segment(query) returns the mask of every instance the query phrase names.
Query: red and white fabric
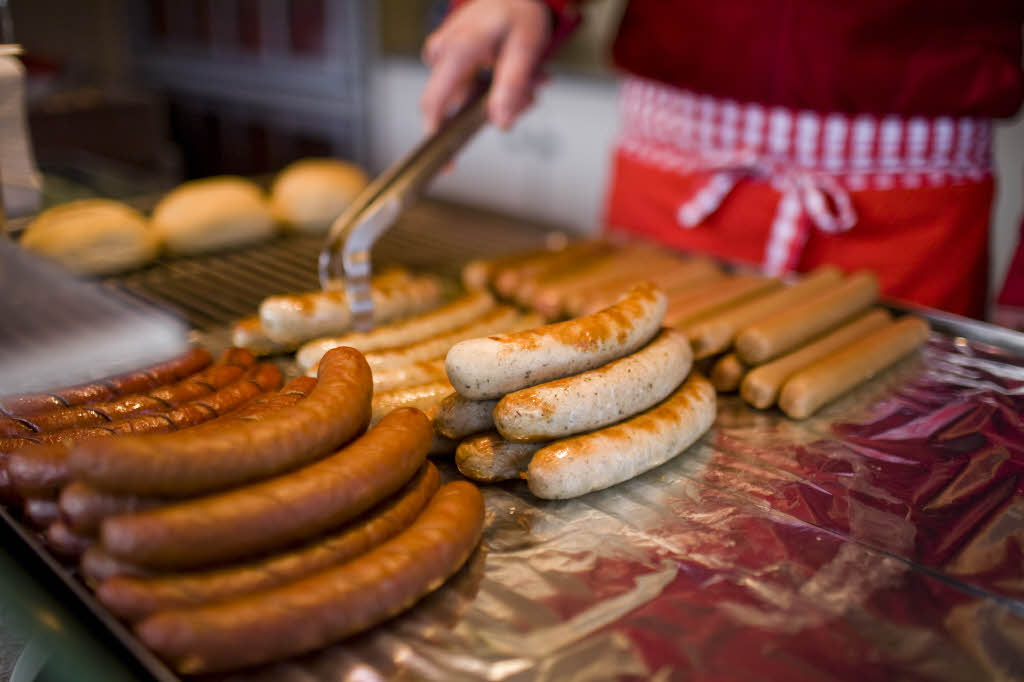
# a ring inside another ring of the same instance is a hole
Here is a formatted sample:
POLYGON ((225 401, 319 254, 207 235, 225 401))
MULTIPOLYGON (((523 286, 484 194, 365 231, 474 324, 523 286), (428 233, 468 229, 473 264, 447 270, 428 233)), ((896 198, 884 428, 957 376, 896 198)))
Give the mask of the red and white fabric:
POLYGON ((747 178, 768 181, 780 193, 762 263, 767 272, 776 274, 796 268, 810 228, 833 234, 849 231, 858 221, 848 192, 870 189, 937 187, 963 182, 980 182, 991 175, 991 122, 983 119, 829 114, 744 103, 692 93, 641 78, 627 76, 622 87, 622 131, 618 150, 639 162, 679 173, 712 172, 697 192, 680 199, 675 218, 682 229, 694 228, 716 211, 740 181, 747 178))

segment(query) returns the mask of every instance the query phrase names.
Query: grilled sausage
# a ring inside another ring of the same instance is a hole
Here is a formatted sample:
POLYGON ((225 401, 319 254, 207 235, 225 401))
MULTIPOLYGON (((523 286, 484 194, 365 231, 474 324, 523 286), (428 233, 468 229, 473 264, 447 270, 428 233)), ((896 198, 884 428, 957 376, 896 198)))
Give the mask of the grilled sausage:
POLYGON ((30 426, 28 422, 5 416, 0 416, 0 437, 6 437, 4 438, 30 436, 37 431, 30 426))
POLYGON ((115 576, 129 576, 143 578, 155 577, 160 573, 117 559, 103 550, 98 544, 94 543, 82 554, 79 563, 79 570, 86 583, 95 588, 106 580, 115 576))
POLYGON ((495 273, 492 285, 501 297, 510 300, 521 300, 524 291, 547 279, 549 275, 562 273, 584 267, 589 263, 612 253, 614 246, 607 242, 599 240, 572 243, 559 251, 539 252, 534 256, 515 266, 501 268, 495 273))
POLYGON ((646 409, 662 400, 678 388, 690 371, 693 357, 688 340, 679 330, 665 328, 646 346, 629 355, 592 370, 510 393, 500 399, 493 412, 495 428, 507 440, 521 442, 547 441, 609 425, 646 409))
POLYGON ((202 566, 274 549, 325 530, 357 516, 404 485, 424 461, 434 432, 428 418, 416 409, 400 409, 389 414, 363 436, 336 453, 296 471, 236 489, 127 516, 108 517, 101 525, 102 546, 117 558, 157 568, 182 568, 202 566))
POLYGON ((473 399, 493 399, 522 388, 588 370, 630 353, 647 343, 657 332, 665 313, 666 299, 664 294, 650 285, 639 285, 615 305, 591 315, 526 331, 464 341, 453 346, 446 357, 446 371, 455 389, 465 397, 473 399))
POLYGON ((396 535, 410 525, 440 486, 440 477, 434 465, 427 462, 402 490, 364 515, 326 536, 298 548, 246 563, 192 573, 151 577, 119 576, 103 582, 96 591, 100 601, 116 615, 124 619, 135 621, 160 611, 193 607, 275 587, 352 559, 396 535))
POLYGON ((928 339, 929 325, 921 318, 906 316, 820 359, 796 373, 784 383, 780 394, 779 406, 790 418, 801 419, 808 417, 823 405, 833 400, 854 387, 866 381, 915 350, 928 339))
POLYGON ((478 482, 490 483, 515 479, 527 471, 530 462, 535 452, 548 444, 546 443, 518 443, 505 440, 496 432, 487 432, 468 438, 458 445, 455 455, 455 461, 460 473, 478 482))
MULTIPOLYGON (((266 335, 278 344, 297 345, 307 340, 347 332, 351 325, 351 313, 346 293, 340 291, 320 291, 303 294, 274 296, 267 298, 261 303, 259 311, 261 324, 266 335)), ((374 305, 374 322, 385 323, 400 318, 425 312, 438 304, 443 294, 443 286, 436 277, 426 276, 397 278, 386 273, 374 279, 371 294, 374 305)))
POLYGON ((758 276, 740 274, 713 281, 705 285, 670 298, 668 304, 664 322, 666 326, 682 328, 705 317, 747 302, 757 297, 766 295, 779 288, 782 284, 776 279, 768 279, 758 276))
POLYGON ((482 531, 484 512, 482 496, 473 485, 459 480, 441 488, 414 523, 407 530, 358 558, 286 585, 203 607, 162 612, 139 622, 134 629, 143 642, 183 674, 219 671, 251 665, 311 651, 375 625, 408 608, 455 573, 468 558, 479 541, 482 531))
POLYGON ((729 309, 688 326, 687 331, 697 359, 703 359, 727 350, 738 332, 751 324, 802 303, 838 284, 842 279, 842 272, 834 266, 824 266, 817 269, 792 286, 758 298, 748 303, 729 309))
POLYGON ((531 249, 492 259, 482 258, 473 260, 465 264, 461 272, 461 279, 464 287, 470 291, 483 290, 492 284, 498 273, 505 269, 514 268, 540 256, 567 248, 567 244, 564 238, 560 238, 556 243, 548 244, 542 249, 531 249))
POLYGON ((96 541, 92 538, 78 533, 71 529, 62 521, 58 520, 47 527, 45 534, 45 540, 48 547, 61 558, 68 559, 77 559, 96 541))
POLYGON ((737 390, 748 368, 739 359, 735 353, 728 353, 717 360, 712 369, 710 379, 716 390, 720 392, 731 392, 737 390))
POLYGON ((7 469, 13 489, 19 494, 26 497, 54 498, 59 488, 68 482, 67 449, 63 446, 55 445, 33 444, 8 454, 7 469))
POLYGON ((453 345, 461 341, 487 335, 516 331, 541 324, 541 319, 533 314, 522 315, 510 306, 498 306, 470 323, 449 331, 409 345, 365 353, 367 361, 374 371, 404 366, 416 362, 443 357, 453 345))
POLYGON ((73 481, 62 489, 58 501, 62 517, 70 528, 78 533, 91 534, 95 533, 104 519, 116 515, 130 514, 168 504, 168 500, 153 498, 145 498, 134 495, 111 493, 95 489, 82 481, 73 481))
POLYGON ((677 292, 693 288, 699 285, 720 279, 724 276, 720 268, 712 261, 702 258, 687 261, 681 261, 668 267, 655 270, 651 269, 625 278, 618 278, 593 290, 579 290, 567 296, 565 306, 570 315, 576 316, 593 313, 612 304, 638 282, 647 280, 671 296, 677 292))
POLYGON ((741 395, 748 404, 764 410, 774 404, 783 383, 797 371, 885 325, 891 321, 891 316, 886 310, 876 309, 867 312, 817 340, 791 353, 766 364, 752 369, 743 379, 741 385, 741 395))
POLYGON ((258 356, 275 355, 291 352, 297 347, 293 344, 281 344, 274 341, 267 336, 263 330, 259 315, 253 315, 237 321, 232 327, 232 342, 234 346, 244 348, 249 350, 258 356))
POLYGON ((467 436, 489 430, 493 430, 494 426, 493 412, 498 403, 498 400, 471 400, 453 392, 442 400, 438 407, 434 416, 434 425, 437 432, 448 438, 459 440, 467 436))
POLYGON ((786 353, 806 343, 815 337, 836 327, 869 307, 877 299, 879 288, 877 278, 872 273, 864 271, 853 275, 841 284, 832 287, 808 301, 750 325, 737 334, 735 344, 737 355, 748 364, 760 364, 786 353))
POLYGON ((434 359, 421 361, 397 367, 377 369, 373 369, 374 392, 384 392, 423 384, 446 379, 443 356, 434 359))
POLYGON ((382 418, 394 410, 404 407, 414 407, 429 414, 433 413, 444 397, 451 393, 453 386, 446 380, 439 380, 426 384, 403 388, 377 394, 372 398, 372 411, 371 424, 375 424, 382 418))
POLYGON ((101 382, 57 390, 49 394, 34 394, 0 399, 0 412, 15 417, 28 417, 45 412, 110 399, 130 391, 120 390, 124 387, 143 385, 148 389, 182 379, 202 369, 211 362, 211 355, 204 349, 196 347, 178 357, 145 370, 120 376, 101 382))
POLYGON ((41 529, 46 527, 55 522, 60 520, 60 513, 56 501, 52 499, 34 498, 29 498, 24 502, 23 510, 25 517, 36 527, 41 529))
POLYGON ((329 351, 321 364, 318 384, 308 397, 292 407, 284 408, 256 423, 206 424, 173 433, 81 443, 73 447, 69 460, 70 468, 75 477, 107 490, 168 497, 198 494, 274 475, 321 457, 349 440, 364 429, 369 419, 372 387, 372 376, 363 356, 353 349, 343 347, 329 351))
POLYGON ((401 321, 382 326, 368 332, 356 332, 341 336, 317 339, 303 345, 296 354, 296 359, 300 366, 307 369, 315 365, 327 350, 339 346, 350 346, 364 353, 413 344, 456 329, 473 322, 492 309, 495 304, 492 296, 481 290, 466 295, 435 310, 401 321))
POLYGON ((536 452, 530 462, 527 478, 530 490, 538 497, 546 499, 568 499, 627 480, 656 467, 674 457, 691 445, 710 428, 716 414, 716 400, 714 388, 703 376, 693 373, 687 381, 662 403, 624 422, 589 433, 554 442, 536 452))

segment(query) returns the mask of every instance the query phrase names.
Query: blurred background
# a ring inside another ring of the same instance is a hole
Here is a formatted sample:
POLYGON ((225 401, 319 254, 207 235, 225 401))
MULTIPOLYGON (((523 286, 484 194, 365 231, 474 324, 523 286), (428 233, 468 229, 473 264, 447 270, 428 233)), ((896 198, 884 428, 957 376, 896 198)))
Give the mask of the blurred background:
MULTIPOLYGON (((45 202, 51 204, 89 195, 124 197, 168 188, 183 179, 221 173, 261 174, 273 172, 299 157, 328 155, 354 160, 377 172, 408 150, 421 136, 418 99, 427 74, 417 55, 424 38, 441 19, 448 3, 444 0, 10 0, 16 37, 26 50, 29 124, 37 160, 45 174, 45 202)), ((489 130, 477 137, 452 172, 435 183, 435 194, 582 231, 595 229, 599 224, 608 158, 617 126, 616 78, 608 63, 608 47, 626 0, 595 0, 585 4, 586 21, 550 68, 554 78, 543 92, 538 105, 507 135, 489 130)), ((1000 183, 993 229, 991 282, 997 292, 1019 233, 1024 183, 1024 120, 1000 122, 995 145, 1000 183)))

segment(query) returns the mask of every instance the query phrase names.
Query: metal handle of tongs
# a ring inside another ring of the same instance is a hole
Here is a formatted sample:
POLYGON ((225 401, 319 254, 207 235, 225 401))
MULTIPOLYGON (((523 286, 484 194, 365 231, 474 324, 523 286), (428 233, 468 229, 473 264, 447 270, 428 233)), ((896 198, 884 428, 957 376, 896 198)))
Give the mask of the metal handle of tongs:
POLYGON ((355 329, 366 330, 373 327, 373 304, 370 288, 371 261, 370 252, 377 239, 391 226, 404 210, 421 196, 426 186, 444 166, 484 124, 487 118, 485 104, 490 78, 482 78, 465 104, 405 157, 392 166, 369 185, 335 221, 332 225, 319 258, 319 276, 321 285, 326 291, 344 285, 355 329))

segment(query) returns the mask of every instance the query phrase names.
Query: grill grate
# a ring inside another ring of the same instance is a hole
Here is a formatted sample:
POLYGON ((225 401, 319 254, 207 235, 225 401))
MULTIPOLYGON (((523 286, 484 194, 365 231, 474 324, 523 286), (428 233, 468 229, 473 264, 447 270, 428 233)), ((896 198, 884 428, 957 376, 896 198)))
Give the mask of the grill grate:
MULTIPOLYGON (((256 312, 261 301, 269 295, 319 289, 316 264, 323 238, 303 235, 287 235, 263 244, 237 251, 163 261, 143 270, 108 279, 108 285, 160 306, 168 307, 182 315, 194 329, 203 332, 219 332, 238 319, 256 312)), ((474 258, 501 255, 513 251, 541 247, 550 229, 480 210, 429 200, 410 209, 374 248, 375 267, 396 264, 456 278, 463 263, 474 258)))

